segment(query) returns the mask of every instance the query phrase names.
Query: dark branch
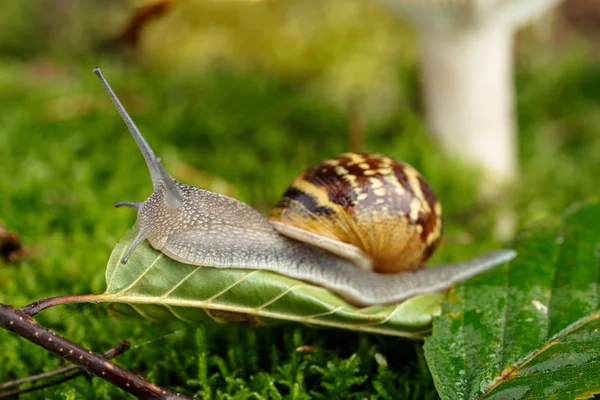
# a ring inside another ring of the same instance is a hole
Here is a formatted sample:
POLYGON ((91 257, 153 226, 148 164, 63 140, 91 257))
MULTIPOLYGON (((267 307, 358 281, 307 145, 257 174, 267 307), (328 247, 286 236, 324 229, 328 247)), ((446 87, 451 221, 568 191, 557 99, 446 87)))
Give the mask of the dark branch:
POLYGON ((81 367, 133 395, 139 398, 148 399, 191 399, 190 397, 161 388, 126 370, 98 355, 41 326, 26 313, 9 305, 0 304, 0 327, 13 332, 39 346, 81 367))
MULTIPOLYGON (((10 397, 22 393, 38 390, 64 382, 66 380, 72 379, 82 374, 86 371, 75 365, 71 365, 69 366, 63 367, 44 373, 23 378, 0 384, 0 390, 4 390, 24 384, 54 377, 60 375, 66 374, 78 369, 78 371, 51 382, 25 389, 20 389, 8 392, 4 392, 0 393, 0 399, 10 397)), ((122 341, 119 345, 102 354, 102 358, 109 359, 119 356, 130 348, 130 344, 126 341, 122 341)))

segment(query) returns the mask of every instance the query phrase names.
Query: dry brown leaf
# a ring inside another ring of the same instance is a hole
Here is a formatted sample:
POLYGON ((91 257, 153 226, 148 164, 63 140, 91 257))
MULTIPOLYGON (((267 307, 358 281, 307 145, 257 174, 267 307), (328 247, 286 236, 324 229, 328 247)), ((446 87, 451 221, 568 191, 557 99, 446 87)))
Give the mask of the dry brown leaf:
POLYGON ((17 234, 6 229, 4 226, 0 225, 0 257, 5 264, 17 263, 23 259, 28 256, 28 251, 24 248, 20 239, 17 234))

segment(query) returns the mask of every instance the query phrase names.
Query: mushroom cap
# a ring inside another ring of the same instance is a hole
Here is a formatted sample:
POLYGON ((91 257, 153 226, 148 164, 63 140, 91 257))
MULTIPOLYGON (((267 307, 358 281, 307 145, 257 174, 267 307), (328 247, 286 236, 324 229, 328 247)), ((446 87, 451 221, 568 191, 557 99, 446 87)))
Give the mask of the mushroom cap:
POLYGON ((560 0, 424 0, 420 1, 392 0, 376 0, 390 8, 405 18, 418 29, 449 31, 481 27, 502 27, 515 29, 533 19, 560 2, 560 0))

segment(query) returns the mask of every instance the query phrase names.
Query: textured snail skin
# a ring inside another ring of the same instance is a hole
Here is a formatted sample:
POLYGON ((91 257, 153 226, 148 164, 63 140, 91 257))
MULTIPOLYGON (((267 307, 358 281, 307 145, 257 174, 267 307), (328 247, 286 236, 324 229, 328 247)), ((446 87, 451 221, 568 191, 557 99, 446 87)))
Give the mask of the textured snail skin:
MULTIPOLYGON (((98 69, 93 72, 99 76, 109 95, 136 142, 147 164, 154 187, 152 195, 144 202, 122 202, 115 205, 137 208, 139 232, 123 259, 124 264, 140 243, 146 240, 156 249, 182 263, 211 267, 267 270, 328 288, 352 303, 360 306, 378 304, 395 303, 421 293, 446 289, 452 285, 513 258, 516 253, 510 250, 500 250, 469 261, 392 275, 378 273, 358 268, 349 260, 315 246, 289 238, 278 233, 273 224, 253 208, 237 200, 202 189, 179 183, 170 176, 139 131, 98 69)), ((430 230, 428 223, 420 222, 417 208, 407 208, 416 215, 415 224, 421 227, 425 240, 425 257, 428 248, 436 243, 437 221, 430 230)), ((424 194, 425 201, 434 211, 434 218, 439 218, 441 211, 437 213, 435 203, 424 194)))
POLYGON ((372 270, 383 273, 401 273, 417 269, 432 255, 440 240, 442 231, 441 206, 433 191, 418 172, 409 165, 380 154, 372 153, 345 153, 337 157, 323 162, 305 171, 293 181, 271 213, 270 220, 356 246, 360 252, 372 259, 372 270))

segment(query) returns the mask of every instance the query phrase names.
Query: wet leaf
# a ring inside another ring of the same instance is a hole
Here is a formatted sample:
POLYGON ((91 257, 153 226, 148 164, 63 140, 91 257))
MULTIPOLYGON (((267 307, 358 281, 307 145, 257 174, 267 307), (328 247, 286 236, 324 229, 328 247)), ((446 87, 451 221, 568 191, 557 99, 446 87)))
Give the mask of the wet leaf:
POLYGON ((222 322, 234 321, 262 325, 288 321, 317 326, 338 328, 389 335, 419 338, 430 332, 432 316, 439 314, 442 294, 436 293, 418 296, 399 304, 358 308, 346 302, 326 289, 269 272, 243 269, 221 269, 183 264, 169 258, 145 243, 136 249, 126 265, 119 262, 136 234, 132 230, 114 249, 106 271, 107 291, 98 297, 98 301, 114 302, 116 311, 128 314, 137 313, 146 318, 157 321, 175 318, 191 323, 205 321, 208 317, 222 322))
POLYGON ((578 207, 567 213, 560 223, 523 234, 514 246, 520 255, 508 265, 459 287, 449 295, 443 306, 442 316, 435 319, 432 337, 425 344, 426 357, 440 396, 446 399, 588 398, 600 392, 600 320, 598 284, 600 268, 600 202, 596 201, 578 207))

